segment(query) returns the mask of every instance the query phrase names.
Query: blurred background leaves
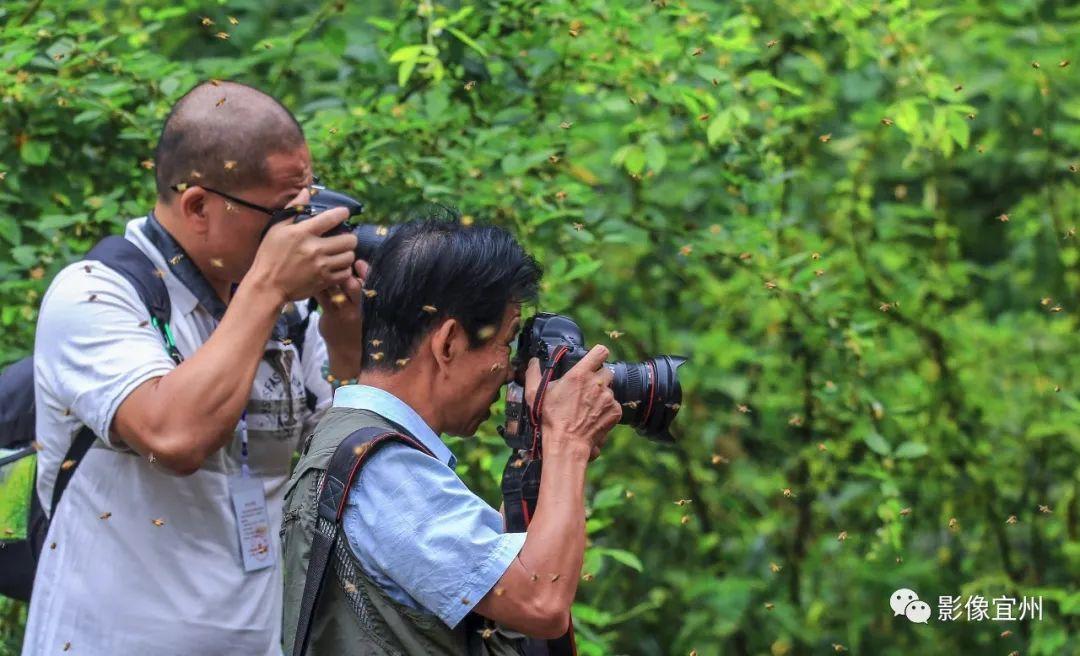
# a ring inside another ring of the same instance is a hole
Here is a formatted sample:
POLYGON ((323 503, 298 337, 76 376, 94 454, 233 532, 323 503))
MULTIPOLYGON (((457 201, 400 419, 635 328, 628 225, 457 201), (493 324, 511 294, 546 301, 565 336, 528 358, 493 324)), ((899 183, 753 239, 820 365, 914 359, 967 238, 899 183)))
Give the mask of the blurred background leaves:
MULTIPOLYGON (((236 79, 265 89, 293 109, 305 127, 321 179, 365 200, 372 222, 398 221, 421 200, 452 203, 470 220, 495 222, 512 230, 546 267, 541 308, 569 314, 620 358, 637 360, 659 353, 689 354, 676 447, 657 447, 620 427, 589 474, 590 546, 575 614, 582 654, 863 654, 1080 653, 1080 379, 1078 372, 1080 101, 1075 46, 1080 40, 1080 7, 1030 0, 984 3, 769 1, 742 5, 696 0, 413 2, 5 2, 0 13, 0 364, 31 352, 37 307, 52 275, 99 239, 153 206, 152 149, 170 104, 202 78, 236 79), (1043 596, 1042 620, 913 624, 892 616, 887 596, 905 586, 937 606, 937 595, 1043 596)), ((495 505, 506 452, 494 430, 498 414, 475 440, 452 440, 463 477, 495 505)), ((9 651, 17 651, 24 609, 7 603, 0 612, 9 651)))

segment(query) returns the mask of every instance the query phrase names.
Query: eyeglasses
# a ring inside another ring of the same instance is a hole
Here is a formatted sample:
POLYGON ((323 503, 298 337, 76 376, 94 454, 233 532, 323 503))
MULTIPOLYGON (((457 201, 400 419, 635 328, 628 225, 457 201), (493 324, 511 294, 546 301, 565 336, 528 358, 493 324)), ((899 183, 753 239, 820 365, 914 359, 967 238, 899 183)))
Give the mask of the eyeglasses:
MULTIPOLYGON (((278 222, 304 214, 308 214, 310 210, 309 205, 297 205, 275 209, 262 206, 210 187, 203 185, 189 185, 184 182, 170 187, 173 192, 181 193, 191 186, 196 186, 222 197, 241 206, 269 215, 271 219, 268 228, 278 222)), ((314 175, 312 184, 310 188, 313 196, 319 184, 319 178, 314 175)))

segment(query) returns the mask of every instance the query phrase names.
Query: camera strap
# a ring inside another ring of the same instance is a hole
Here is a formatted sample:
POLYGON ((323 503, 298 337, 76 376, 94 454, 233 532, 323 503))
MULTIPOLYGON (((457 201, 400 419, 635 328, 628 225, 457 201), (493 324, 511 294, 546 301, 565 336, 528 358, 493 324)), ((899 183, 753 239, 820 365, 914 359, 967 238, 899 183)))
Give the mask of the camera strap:
MULTIPOLYGON (((533 431, 533 441, 527 457, 520 456, 518 452, 513 452, 504 471, 502 486, 506 527, 508 532, 523 532, 527 530, 538 501, 542 466, 541 426, 546 388, 553 378, 557 365, 570 350, 564 344, 555 351, 550 365, 542 375, 537 390, 534 403, 529 404, 529 416, 533 431)), ((567 633, 557 639, 549 640, 527 639, 525 652, 530 656, 577 656, 577 651, 572 617, 567 633)))

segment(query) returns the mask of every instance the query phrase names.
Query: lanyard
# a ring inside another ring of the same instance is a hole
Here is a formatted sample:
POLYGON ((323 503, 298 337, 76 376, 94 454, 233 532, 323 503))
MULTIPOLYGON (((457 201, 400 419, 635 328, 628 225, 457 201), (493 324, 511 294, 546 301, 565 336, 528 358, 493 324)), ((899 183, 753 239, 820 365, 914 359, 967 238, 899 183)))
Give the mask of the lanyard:
POLYGON ((246 408, 239 421, 239 428, 241 436, 241 473, 243 478, 250 478, 250 471, 248 463, 248 431, 246 419, 246 408))

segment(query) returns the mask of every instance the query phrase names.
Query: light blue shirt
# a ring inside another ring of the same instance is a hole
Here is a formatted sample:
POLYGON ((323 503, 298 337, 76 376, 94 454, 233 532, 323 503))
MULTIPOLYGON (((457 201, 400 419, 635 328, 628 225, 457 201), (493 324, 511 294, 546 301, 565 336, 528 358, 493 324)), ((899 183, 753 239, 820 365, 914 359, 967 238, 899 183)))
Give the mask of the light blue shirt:
POLYGON ((344 531, 366 574, 393 599, 409 607, 432 613, 453 629, 496 584, 523 546, 526 533, 504 533, 502 515, 467 488, 453 469, 457 461, 449 449, 413 409, 388 391, 364 385, 349 385, 336 390, 333 406, 369 410, 401 426, 436 455, 436 459, 406 445, 392 444, 377 451, 364 466, 350 492, 343 520, 344 531))

